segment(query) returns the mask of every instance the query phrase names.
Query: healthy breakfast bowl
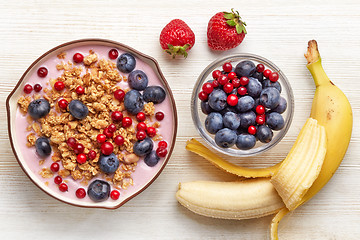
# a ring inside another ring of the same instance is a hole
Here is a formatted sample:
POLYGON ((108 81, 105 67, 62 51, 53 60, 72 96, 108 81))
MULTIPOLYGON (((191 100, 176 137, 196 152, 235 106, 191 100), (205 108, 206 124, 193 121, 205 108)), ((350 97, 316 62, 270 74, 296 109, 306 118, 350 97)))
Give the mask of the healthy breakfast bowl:
POLYGON ((51 196, 63 202, 77 206, 116 209, 146 189, 161 173, 168 161, 174 148, 177 130, 177 115, 175 103, 170 87, 164 77, 156 60, 132 48, 114 41, 99 39, 84 39, 65 43, 50 50, 34 61, 22 76, 6 100, 9 138, 15 156, 19 164, 34 184, 51 196))
POLYGON ((194 86, 191 102, 192 116, 194 124, 200 135, 210 147, 219 152, 236 157, 245 157, 261 153, 270 149, 280 142, 290 127, 293 116, 294 108, 293 93, 289 82, 284 73, 273 63, 265 58, 252 54, 244 54, 233 55, 218 59, 211 63, 203 70, 194 86))

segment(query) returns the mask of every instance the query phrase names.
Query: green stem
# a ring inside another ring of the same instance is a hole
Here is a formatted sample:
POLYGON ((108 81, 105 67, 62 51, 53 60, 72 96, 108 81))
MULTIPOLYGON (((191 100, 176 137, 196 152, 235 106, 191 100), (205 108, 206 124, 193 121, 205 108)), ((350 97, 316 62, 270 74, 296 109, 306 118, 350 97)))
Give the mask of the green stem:
POLYGON ((321 63, 321 58, 318 59, 318 60, 307 65, 307 67, 312 75, 316 86, 317 87, 321 85, 331 84, 331 82, 324 70, 321 63))

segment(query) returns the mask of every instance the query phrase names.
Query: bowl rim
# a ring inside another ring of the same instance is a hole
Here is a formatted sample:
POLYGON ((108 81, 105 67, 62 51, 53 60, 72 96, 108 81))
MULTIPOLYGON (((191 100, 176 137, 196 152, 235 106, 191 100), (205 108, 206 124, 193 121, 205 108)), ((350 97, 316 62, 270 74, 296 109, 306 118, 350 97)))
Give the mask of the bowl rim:
POLYGON ((173 152, 175 145, 177 133, 178 125, 178 119, 176 105, 174 97, 170 87, 161 70, 158 62, 154 58, 139 51, 122 43, 115 41, 106 39, 98 38, 84 38, 63 43, 47 51, 35 60, 31 64, 27 69, 22 75, 13 89, 8 96, 6 100, 7 124, 8 130, 8 134, 12 151, 13 151, 15 157, 21 168, 28 177, 37 187, 50 196, 62 202, 73 206, 87 208, 117 209, 123 205, 130 200, 138 195, 146 189, 157 179, 164 169, 168 162, 173 152), (100 44, 111 44, 120 48, 125 49, 138 55, 154 63, 156 72, 159 76, 161 81, 169 94, 169 98, 172 105, 173 110, 174 124, 174 133, 172 139, 172 143, 163 164, 156 174, 152 177, 150 181, 130 196, 126 198, 118 204, 113 206, 96 206, 81 205, 71 202, 66 201, 53 195, 49 192, 42 188, 35 180, 31 178, 29 174, 25 169, 22 162, 17 154, 13 140, 12 136, 11 125, 11 118, 10 103, 11 99, 24 80, 26 76, 33 67, 45 57, 57 50, 61 48, 69 46, 75 44, 88 43, 92 42, 100 44))
POLYGON ((227 56, 221 57, 216 59, 206 66, 199 76, 196 81, 192 92, 191 105, 191 111, 193 122, 197 131, 203 140, 214 150, 223 154, 234 157, 248 157, 263 153, 269 150, 277 145, 281 141, 288 131, 292 122, 295 108, 293 91, 289 81, 286 76, 280 68, 275 64, 273 62, 262 56, 250 53, 236 53, 227 56), (284 127, 280 132, 282 132, 282 136, 279 137, 273 141, 274 139, 268 143, 265 143, 259 147, 254 149, 261 148, 257 151, 241 150, 229 149, 225 149, 218 146, 214 144, 215 142, 205 130, 198 126, 198 122, 200 122, 200 116, 201 112, 199 110, 199 100, 196 93, 200 90, 202 84, 210 74, 219 64, 228 61, 230 61, 235 58, 248 58, 248 60, 254 60, 260 63, 264 63, 274 69, 279 73, 279 76, 286 85, 286 92, 288 103, 288 107, 287 120, 284 127))

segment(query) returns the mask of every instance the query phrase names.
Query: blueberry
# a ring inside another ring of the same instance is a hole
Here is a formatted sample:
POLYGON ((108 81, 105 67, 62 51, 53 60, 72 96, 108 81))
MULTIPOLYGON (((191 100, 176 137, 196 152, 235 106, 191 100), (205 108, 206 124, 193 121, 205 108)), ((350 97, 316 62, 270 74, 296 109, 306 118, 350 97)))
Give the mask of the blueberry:
POLYGON ((81 102, 82 101, 76 100, 72 100, 69 104, 69 111, 71 115, 75 118, 80 120, 86 118, 87 114, 88 116, 89 111, 86 105, 81 102))
POLYGON ((273 109, 278 106, 280 98, 280 93, 276 88, 272 87, 268 87, 263 90, 262 91, 259 98, 260 100, 260 104, 267 108, 272 109, 273 109))
POLYGON ((214 134, 218 131, 223 128, 223 118, 221 114, 216 112, 211 112, 206 118, 205 123, 205 127, 208 132, 212 134, 214 134))
POLYGON ((260 94, 262 90, 262 85, 258 80, 258 79, 251 77, 249 77, 249 82, 247 86, 246 86, 248 94, 249 95, 254 98, 257 98, 260 94))
POLYGON ((213 110, 210 106, 208 102, 206 101, 202 101, 201 104, 201 109, 203 113, 207 115, 210 114, 213 110))
POLYGON ((111 155, 105 155, 101 154, 99 160, 99 168, 105 173, 109 174, 113 173, 118 169, 119 165, 119 161, 117 157, 114 153, 109 154, 111 155))
POLYGON ((224 109, 219 112, 222 116, 223 115, 227 113, 228 112, 232 112, 236 113, 238 112, 236 108, 237 107, 230 106, 226 106, 224 109))
POLYGON ((274 130, 281 130, 285 125, 284 119, 283 118, 281 114, 276 112, 272 112, 268 114, 266 114, 266 123, 268 126, 270 128, 274 130))
POLYGON ((124 101, 124 105, 126 110, 131 114, 136 114, 142 111, 144 104, 143 97, 139 91, 135 90, 131 90, 125 94, 124 101))
POLYGON ((252 77, 258 79, 261 83, 264 79, 262 71, 261 73, 260 73, 256 71, 252 74, 252 77))
POLYGON ((281 113, 285 112, 285 111, 287 107, 287 102, 285 98, 281 97, 280 97, 278 106, 276 108, 272 109, 273 112, 277 112, 281 114, 281 113))
POLYGON ((139 70, 133 70, 128 76, 128 80, 129 86, 133 89, 138 90, 140 91, 145 89, 148 85, 148 80, 147 76, 143 71, 139 70))
POLYGON ((38 119, 46 116, 50 111, 50 105, 48 101, 44 99, 39 99, 31 102, 28 107, 28 112, 30 116, 34 119, 38 119))
POLYGON ((223 118, 223 122, 225 127, 230 129, 235 130, 240 127, 240 119, 239 115, 233 112, 228 112, 224 114, 223 118))
POLYGON ((101 202, 107 200, 110 194, 110 186, 108 182, 101 180, 94 180, 89 186, 87 191, 89 198, 95 202, 101 202))
POLYGON ((240 98, 239 98, 238 102, 236 106, 236 109, 240 112, 245 112, 250 110, 254 107, 255 103, 255 100, 250 96, 247 95, 240 98))
POLYGON ((152 167, 154 166, 159 162, 160 158, 156 153, 156 151, 151 151, 150 153, 145 156, 144 161, 145 162, 147 166, 152 167))
POLYGON ((135 142, 134 146, 133 144, 133 149, 134 153, 138 156, 144 156, 148 154, 152 151, 153 147, 153 143, 151 139, 149 138, 145 138, 144 140, 135 142))
POLYGON ((214 89, 212 93, 209 95, 208 100, 209 104, 211 108, 217 111, 221 111, 223 109, 227 106, 227 95, 223 90, 219 89, 214 89))
POLYGON ((217 145, 224 148, 228 148, 232 147, 235 143, 237 138, 237 135, 235 131, 227 128, 224 128, 220 130, 215 134, 215 141, 217 145))
POLYGON ((242 150, 246 150, 250 149, 254 147, 256 143, 256 139, 255 136, 248 134, 244 133, 239 135, 238 134, 236 144, 237 148, 241 149, 242 150))
POLYGON ((259 104, 260 106, 260 99, 258 98, 255 99, 254 107, 251 109, 254 111, 256 111, 256 108, 259 104))
POLYGON ((122 53, 117 60, 117 67, 119 70, 120 71, 125 73, 129 73, 134 70, 134 69, 136 65, 136 61, 133 55, 129 53, 122 53))
POLYGON ((163 102, 166 96, 166 92, 165 91, 162 87, 158 86, 150 86, 146 88, 143 93, 144 100, 147 102, 152 102, 155 104, 157 104, 163 102))
POLYGON ((50 143, 48 138, 44 137, 41 137, 37 139, 35 143, 35 146, 37 154, 42 157, 46 157, 50 155, 52 150, 51 147, 50 143))
POLYGON ((250 126, 253 125, 255 125, 256 118, 256 114, 252 111, 247 111, 249 112, 241 113, 239 114, 240 120, 240 127, 246 129, 250 126))
POLYGON ((263 88, 274 87, 281 93, 282 89, 280 83, 278 81, 274 82, 272 82, 268 79, 267 79, 263 81, 262 84, 263 88))
POLYGON ((262 125, 258 127, 257 131, 256 136, 259 140, 259 141, 263 143, 267 143, 271 141, 273 136, 273 134, 272 130, 268 127, 264 125, 262 125))
POLYGON ((239 78, 243 76, 248 77, 252 75, 255 72, 256 68, 255 64, 251 61, 245 60, 246 61, 242 61, 236 65, 235 70, 235 72, 239 78))

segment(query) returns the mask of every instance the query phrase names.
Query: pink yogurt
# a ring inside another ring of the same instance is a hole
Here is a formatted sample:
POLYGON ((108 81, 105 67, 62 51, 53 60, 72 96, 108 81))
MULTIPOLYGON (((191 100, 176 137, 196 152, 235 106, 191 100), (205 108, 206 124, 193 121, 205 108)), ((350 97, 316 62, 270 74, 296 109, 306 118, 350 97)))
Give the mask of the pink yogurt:
MULTIPOLYGON (((43 178, 38 174, 44 167, 49 168, 53 162, 51 159, 52 154, 45 159, 45 163, 40 166, 38 162, 42 159, 37 155, 35 147, 26 147, 26 136, 30 133, 25 129, 29 125, 26 119, 27 115, 25 117, 17 108, 16 119, 16 135, 18 140, 19 146, 24 146, 21 150, 25 162, 31 170, 40 180, 43 184, 47 183, 49 192, 53 192, 73 200, 78 200, 74 192, 81 187, 87 189, 87 187, 82 186, 80 183, 81 180, 76 181, 70 176, 65 179, 69 188, 68 192, 60 192, 57 185, 54 182, 54 177, 58 175, 55 173, 53 178, 43 178)), ((40 64, 48 69, 48 75, 44 78, 38 77, 36 68, 23 82, 33 85, 37 83, 41 84, 43 88, 50 88, 48 83, 50 79, 57 79, 63 72, 56 69, 56 65, 62 62, 72 61, 73 55, 78 52, 86 56, 89 54, 89 50, 93 50, 98 55, 98 59, 107 59, 116 62, 116 60, 111 60, 108 56, 108 51, 114 47, 99 45, 88 45, 72 48, 66 50, 66 59, 58 59, 55 52, 40 64)), ((135 172, 132 173, 133 184, 126 189, 120 189, 120 197, 116 202, 121 202, 137 192, 150 182, 154 176, 158 173, 164 163, 165 158, 161 158, 158 164, 154 167, 150 167, 145 164, 143 156, 138 163, 135 172)), ((168 144, 168 149, 172 145, 172 141, 174 129, 174 121, 172 103, 167 93, 165 100, 159 104, 155 104, 155 112, 161 111, 165 114, 165 118, 160 122, 160 126, 158 132, 168 144)), ((136 58, 136 69, 142 70, 147 74, 150 86, 154 85, 163 87, 166 90, 158 76, 150 66, 140 59, 136 58)), ((124 89, 129 88, 127 82, 120 82, 118 85, 124 89)), ((87 196, 80 201, 86 202, 94 202, 87 196)), ((102 179, 103 176, 99 175, 92 180, 98 179, 102 179)), ((154 150, 156 150, 158 142, 154 142, 154 150)), ((118 50, 120 56, 124 51, 118 50)), ((109 197, 108 201, 114 201, 109 197)), ((127 76, 128 74, 120 73, 127 76)), ((156 121, 155 117, 152 119, 156 121)), ((61 162, 60 169, 62 169, 61 162)))

